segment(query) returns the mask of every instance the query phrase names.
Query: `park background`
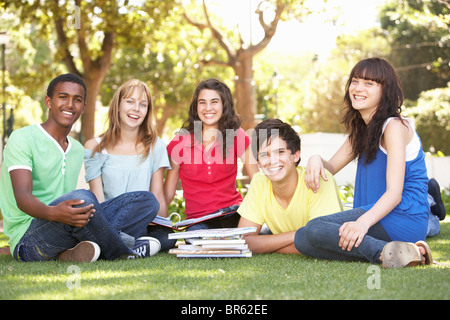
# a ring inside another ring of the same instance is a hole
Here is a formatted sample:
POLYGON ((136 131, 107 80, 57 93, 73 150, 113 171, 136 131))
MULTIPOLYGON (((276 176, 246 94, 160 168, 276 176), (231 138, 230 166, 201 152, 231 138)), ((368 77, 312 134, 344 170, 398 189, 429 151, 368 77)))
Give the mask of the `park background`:
MULTIPOLYGON (((48 82, 60 73, 71 72, 81 75, 88 85, 87 109, 73 129, 72 135, 82 142, 104 131, 107 108, 116 89, 128 79, 137 78, 148 83, 153 96, 155 124, 161 138, 167 143, 186 118, 193 91, 199 82, 210 77, 218 78, 230 86, 245 130, 252 128, 257 122, 269 117, 280 118, 294 126, 302 138, 302 166, 310 154, 319 153, 328 159, 346 137, 340 120, 345 83, 352 66, 362 58, 380 56, 389 60, 396 68, 403 83, 405 96, 403 115, 413 117, 427 155, 428 174, 439 181, 446 205, 450 199, 450 49, 450 3, 445 0, 207 0, 178 0, 156 1, 132 0, 62 0, 56 1, 22 0, 0 0, 1 87, 0 131, 2 135, 1 150, 12 130, 31 124, 45 121, 47 114, 44 99, 48 82)), ((447 265, 426 271, 422 276, 405 271, 390 287, 387 283, 391 278, 384 273, 383 295, 372 291, 361 298, 448 298, 448 223, 443 223, 444 231, 433 243, 437 259, 447 265), (410 290, 398 296, 388 290, 398 288, 401 280, 410 290)), ((52 264, 28 268, 14 263, 11 259, 1 257, 0 279, 4 284, 1 298, 87 298, 82 295, 41 293, 55 285, 64 287, 66 272, 63 266, 52 264), (59 279, 37 278, 48 273, 48 265, 59 279)), ((209 270, 205 280, 224 278, 220 288, 229 286, 228 277, 237 274, 250 279, 252 269, 254 276, 262 271, 253 264, 268 265, 275 270, 272 281, 278 281, 277 272, 282 273, 293 282, 302 284, 294 270, 281 269, 283 265, 264 256, 252 258, 253 262, 241 262, 243 269, 228 262, 218 265, 213 262, 168 264, 177 272, 171 276, 178 277, 181 269, 193 278, 202 278, 202 269, 209 270)), ((122 284, 121 296, 114 295, 115 288, 107 287, 101 295, 102 280, 121 278, 125 269, 141 268, 141 273, 132 270, 127 277, 140 274, 153 277, 153 271, 146 271, 145 262, 133 262, 126 266, 122 264, 87 267, 98 287, 87 295, 98 298, 134 297, 125 293, 136 283, 132 280, 122 284)), ((342 278, 336 280, 335 287, 349 282, 349 289, 321 291, 311 297, 352 298, 361 297, 351 284, 356 270, 363 273, 368 266, 332 264, 342 278)), ((354 163, 335 177, 350 202, 354 174, 354 163)), ((313 266, 291 257, 277 257, 288 263, 309 269, 317 267, 318 278, 327 277, 328 265, 315 262, 313 266)), ((258 287, 248 285, 252 294, 237 297, 254 299, 271 297, 258 287)), ((211 297, 207 285, 204 295, 184 295, 189 298, 211 297)), ((287 292, 282 298, 309 298, 304 295, 291 294, 287 292)), ((155 264, 165 265, 168 257, 157 257, 155 264)), ((177 210, 182 207, 181 195, 173 205, 177 210)), ((174 291, 168 290, 159 297, 168 298, 174 291)), ((186 277, 182 276, 179 283, 185 288, 186 277)), ((328 285, 316 279, 318 288, 328 285)), ((7 242, 0 234, 0 245, 7 242)), ((81 173, 79 185, 85 186, 81 173)), ((162 274, 159 283, 168 280, 162 274)), ((226 299, 236 297, 232 295, 221 296, 226 299)))
MULTIPOLYGON (((270 117, 280 118, 294 126, 302 138, 302 164, 304 167, 309 156, 318 153, 327 159, 335 152, 345 137, 340 119, 345 82, 352 66, 362 58, 376 56, 387 58, 396 68, 403 83, 405 96, 403 115, 413 117, 427 155, 428 176, 435 178, 444 189, 450 187, 450 138, 450 3, 442 0, 378 0, 374 1, 344 0, 293 1, 289 0, 233 0, 107 1, 2 1, 0 5, 0 41, 2 49, 2 107, 1 118, 2 146, 13 129, 45 121, 47 114, 44 99, 47 84, 56 75, 66 72, 77 73, 86 80, 88 88, 87 109, 73 129, 72 135, 82 142, 104 131, 109 103, 116 89, 124 82, 136 77, 149 85, 153 95, 155 125, 161 138, 167 143, 186 118, 193 91, 200 81, 213 77, 223 80, 233 91, 237 110, 243 120, 242 126, 246 130, 253 128, 258 121, 270 117)), ((335 176, 339 185, 353 184, 356 167, 354 162, 335 176)), ((86 186, 81 173, 80 186, 86 186)))

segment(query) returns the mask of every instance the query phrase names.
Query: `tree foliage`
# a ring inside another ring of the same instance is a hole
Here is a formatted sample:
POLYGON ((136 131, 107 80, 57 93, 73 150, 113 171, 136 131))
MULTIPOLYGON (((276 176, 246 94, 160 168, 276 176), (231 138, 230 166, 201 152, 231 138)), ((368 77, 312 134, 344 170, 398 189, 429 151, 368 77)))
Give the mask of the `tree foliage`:
POLYGON ((116 49, 111 68, 102 85, 102 93, 101 100, 103 105, 108 105, 115 91, 122 83, 131 78, 136 78, 147 83, 151 88, 153 99, 157 130, 160 135, 164 133, 171 134, 173 130, 181 127, 183 121, 187 119, 187 114, 192 94, 200 81, 213 77, 223 80, 231 86, 233 75, 230 69, 220 65, 205 65, 199 62, 205 55, 211 55, 215 52, 202 47, 215 49, 215 42, 207 37, 202 37, 202 32, 188 24, 181 14, 180 8, 175 6, 161 23, 159 28, 144 36, 140 42, 132 45, 124 45, 116 49))
POLYGON ((241 34, 238 32, 233 33, 217 25, 213 21, 218 19, 213 19, 214 15, 209 11, 205 0, 202 0, 202 16, 194 18, 185 9, 184 16, 191 25, 196 27, 200 30, 208 30, 212 37, 220 47, 222 52, 222 58, 218 55, 213 56, 209 59, 202 60, 206 64, 217 64, 231 67, 235 73, 235 91, 236 107, 238 112, 242 118, 242 127, 245 129, 253 128, 255 124, 256 103, 254 94, 253 81, 253 57, 267 47, 276 32, 278 24, 283 14, 289 5, 293 5, 293 1, 273 0, 264 0, 260 1, 255 11, 259 24, 263 31, 263 35, 261 39, 255 43, 245 43, 241 34), (267 18, 267 10, 273 12, 273 18, 267 18))
POLYGON ((329 58, 325 61, 320 62, 315 59, 311 59, 312 62, 310 72, 303 77, 302 86, 300 89, 304 94, 303 105, 300 114, 300 126, 304 132, 333 132, 340 133, 345 131, 344 127, 341 123, 342 117, 342 111, 344 107, 343 101, 345 86, 351 69, 360 59, 372 56, 385 56, 389 51, 389 45, 378 29, 374 29, 362 30, 355 34, 342 35, 336 39, 337 47, 332 52, 329 58))
MULTIPOLYGON (((87 111, 82 119, 82 131, 85 138, 94 134, 95 99, 100 99, 103 105, 109 105, 112 95, 121 83, 131 78, 137 78, 148 83, 152 90, 158 132, 170 134, 186 119, 188 107, 193 91, 199 81, 213 76, 224 81, 233 89, 239 113, 253 122, 254 114, 281 118, 301 128, 303 132, 341 132, 340 115, 345 82, 350 69, 359 59, 371 56, 386 56, 398 69, 403 82, 406 96, 412 101, 407 106, 422 105, 426 102, 415 103, 421 91, 446 86, 449 81, 449 8, 447 2, 439 0, 403 0, 387 4, 380 12, 381 27, 341 36, 337 39, 337 47, 326 60, 317 60, 313 53, 307 52, 303 56, 268 53, 264 48, 275 32, 278 21, 293 19, 303 21, 312 11, 307 6, 309 1, 279 0, 255 0, 259 5, 249 14, 259 26, 261 36, 247 40, 238 27, 228 25, 221 18, 221 10, 214 10, 215 5, 220 8, 221 1, 207 0, 188 1, 68 0, 23 0, 19 1, 5 0, 0 5, 2 16, 1 26, 9 28, 13 36, 7 56, 9 91, 14 91, 17 98, 8 98, 11 103, 28 100, 19 98, 23 95, 42 102, 47 82, 57 74, 68 71, 79 73, 87 80, 91 96, 87 111), (245 89, 238 90, 244 82, 245 89)), ((422 121, 431 131, 440 127, 426 117, 419 117, 416 122, 420 128, 422 121)), ((236 10, 248 11, 246 0, 236 10)), ((422 96, 420 101, 434 101, 422 96)), ((411 111, 416 117, 420 113, 411 111)), ((433 121, 444 121, 435 117, 433 121)))
POLYGON ((440 87, 445 87, 450 79, 450 5, 448 1, 434 0, 402 0, 389 2, 381 11, 380 16, 381 25, 392 47, 389 59, 395 65, 403 84, 405 97, 412 100, 416 100, 422 91, 440 87))
POLYGON ((90 1, 84 0, 64 1, 52 0, 54 1, 24 0, 18 1, 6 0, 5 4, 8 9, 17 12, 21 23, 30 23, 35 27, 40 37, 51 39, 56 39, 56 47, 55 60, 64 62, 68 71, 80 75, 85 79, 88 90, 87 95, 87 107, 82 116, 81 140, 90 138, 94 135, 95 109, 97 99, 102 81, 109 70, 114 50, 117 46, 138 44, 145 35, 151 33, 153 29, 157 28, 167 12, 173 5, 173 1, 146 1, 140 2, 123 0, 119 1, 109 0, 90 1))
POLYGON ((45 42, 36 37, 36 31, 28 26, 23 26, 14 30, 11 26, 19 23, 18 17, 13 14, 6 14, 4 9, 0 4, 0 31, 7 31, 10 37, 9 43, 5 44, 5 62, 6 70, 5 75, 2 74, 1 78, 5 87, 5 94, 1 93, 2 99, 1 103, 5 103, 6 110, 6 129, 3 125, 3 111, 0 115, 1 130, 1 135, 3 138, 3 131, 6 130, 5 138, 9 135, 12 130, 41 121, 41 118, 46 108, 43 102, 41 106, 38 101, 43 101, 43 88, 42 84, 46 78, 55 69, 49 67, 50 65, 47 59, 48 53, 51 50, 45 42))
POLYGON ((438 88, 422 92, 417 102, 413 102, 411 107, 406 109, 406 113, 415 119, 417 131, 421 138, 424 150, 434 153, 440 151, 447 155, 450 155, 450 146, 448 142, 450 141, 450 81, 445 88, 438 88))

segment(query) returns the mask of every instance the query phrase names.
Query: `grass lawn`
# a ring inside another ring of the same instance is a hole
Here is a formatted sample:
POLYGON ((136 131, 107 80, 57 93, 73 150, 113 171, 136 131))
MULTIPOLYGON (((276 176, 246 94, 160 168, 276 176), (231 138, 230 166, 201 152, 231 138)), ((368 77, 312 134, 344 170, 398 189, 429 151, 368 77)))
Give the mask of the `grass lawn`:
MULTIPOLYGON (((450 217, 441 222, 441 235, 427 239, 437 265, 409 268, 384 270, 380 266, 367 263, 325 261, 299 256, 275 254, 264 254, 242 259, 179 259, 166 253, 161 253, 151 258, 126 261, 100 261, 90 264, 77 264, 55 261, 51 262, 23 263, 16 262, 10 255, 0 255, 0 299, 35 299, 42 300, 65 299, 119 299, 230 300, 262 300, 335 299, 438 299, 449 300, 450 294, 450 217)), ((6 245, 6 237, 0 233, 0 247, 6 245)))

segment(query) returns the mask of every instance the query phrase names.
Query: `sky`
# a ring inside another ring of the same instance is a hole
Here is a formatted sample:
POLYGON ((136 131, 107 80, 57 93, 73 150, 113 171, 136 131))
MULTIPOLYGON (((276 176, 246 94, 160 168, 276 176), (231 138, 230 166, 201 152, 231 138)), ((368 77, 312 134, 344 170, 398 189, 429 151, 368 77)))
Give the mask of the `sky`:
MULTIPOLYGON (((309 15, 304 23, 296 21, 280 22, 275 35, 268 47, 267 50, 280 50, 291 53, 301 53, 305 51, 311 51, 316 53, 320 56, 325 55, 334 47, 336 38, 339 34, 352 32, 369 28, 378 24, 377 17, 378 7, 386 2, 386 0, 328 0, 325 6, 326 12, 309 15), (337 15, 336 23, 333 24, 329 19, 337 15)), ((226 19, 230 26, 234 26, 238 25, 245 42, 250 43, 250 29, 253 43, 257 42, 262 37, 262 29, 259 25, 256 14, 252 14, 255 10, 260 0, 236 0, 218 1, 211 0, 207 2, 208 6, 226 19)), ((315 7, 319 10, 323 1, 317 0, 307 0, 308 4, 315 7)))
MULTIPOLYGON (((378 24, 377 17, 378 12, 377 7, 387 1, 384 0, 340 0, 332 1, 328 0, 328 6, 332 7, 336 4, 341 5, 340 13, 335 24, 330 21, 326 21, 328 15, 324 14, 314 14, 308 17, 307 21, 303 24, 297 21, 286 22, 281 24, 271 43, 271 47, 267 49, 280 48, 293 52, 302 51, 306 48, 320 55, 326 55, 331 48, 335 47, 336 37, 340 34, 348 34, 356 31, 370 28, 378 24)), ((333 10, 335 13, 339 12, 333 10)))

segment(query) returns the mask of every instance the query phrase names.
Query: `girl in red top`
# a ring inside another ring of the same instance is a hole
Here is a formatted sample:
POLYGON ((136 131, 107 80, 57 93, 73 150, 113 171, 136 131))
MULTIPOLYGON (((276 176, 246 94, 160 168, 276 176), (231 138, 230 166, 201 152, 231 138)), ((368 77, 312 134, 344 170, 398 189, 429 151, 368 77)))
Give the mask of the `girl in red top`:
POLYGON ((240 216, 235 212, 242 201, 242 197, 236 189, 237 163, 237 158, 242 159, 250 180, 258 170, 256 163, 249 147, 250 143, 249 137, 240 126, 241 120, 234 110, 234 104, 231 92, 227 85, 215 79, 210 79, 200 83, 194 93, 189 112, 189 117, 184 123, 180 130, 169 144, 167 148, 172 169, 168 171, 165 183, 165 191, 166 201, 171 202, 175 194, 177 182, 180 177, 183 190, 183 196, 185 200, 185 212, 188 218, 199 218, 219 211, 230 212, 230 214, 211 219, 191 226, 188 230, 212 228, 237 227, 240 216))

